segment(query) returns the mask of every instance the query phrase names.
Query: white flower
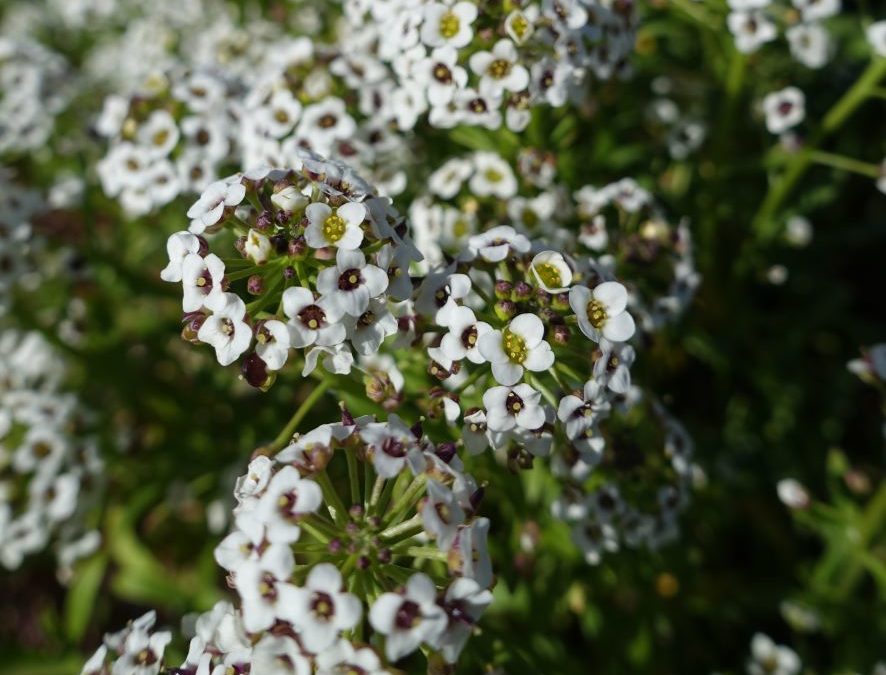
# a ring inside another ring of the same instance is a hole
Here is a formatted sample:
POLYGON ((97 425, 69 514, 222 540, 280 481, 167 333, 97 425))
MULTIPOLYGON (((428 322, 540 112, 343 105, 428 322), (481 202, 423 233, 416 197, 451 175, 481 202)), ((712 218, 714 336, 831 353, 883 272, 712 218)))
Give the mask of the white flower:
POLYGON ((530 243, 527 237, 517 233, 511 226, 497 226, 477 235, 470 237, 468 241, 468 254, 480 257, 488 262, 500 262, 506 259, 512 250, 517 253, 527 253, 530 249, 530 243))
POLYGON ((382 478, 387 479, 397 476, 405 465, 409 452, 417 448, 417 440, 411 429, 395 414, 391 414, 387 422, 372 422, 359 431, 361 438, 367 447, 367 453, 371 460, 376 473, 382 478))
POLYGON ((459 504, 455 494, 449 489, 432 479, 427 482, 427 493, 425 501, 421 509, 422 520, 426 531, 436 540, 437 547, 443 551, 449 551, 460 527, 465 522, 465 513, 459 504))
POLYGON ((599 343, 603 337, 612 342, 623 342, 630 339, 636 330, 634 320, 626 310, 628 296, 625 287, 617 282, 608 281, 598 285, 592 290, 585 286, 576 286, 571 289, 569 295, 570 306, 577 316, 581 331, 590 339, 599 343))
POLYGON ((367 215, 366 207, 361 203, 355 202, 348 202, 337 208, 333 208, 323 202, 316 202, 308 205, 304 211, 309 223, 305 231, 305 239, 308 245, 317 249, 334 246, 340 249, 358 249, 363 240, 363 231, 360 227, 367 215))
POLYGON ((476 152, 473 158, 475 171, 469 182, 469 188, 477 196, 494 196, 503 199, 509 199, 515 195, 517 190, 517 183, 516 178, 509 164, 499 155, 493 152, 476 152))
POLYGON ((287 88, 275 91, 269 102, 254 112, 256 124, 261 129, 274 138, 281 138, 288 135, 298 121, 301 114, 302 107, 300 103, 287 88))
POLYGON ((449 45, 433 50, 430 56, 415 63, 413 69, 415 81, 425 88, 428 101, 432 106, 440 106, 448 104, 453 98, 457 91, 466 87, 468 79, 467 70, 457 65, 458 51, 449 45))
POLYGON ((465 298, 471 290, 471 279, 466 274, 453 273, 450 268, 441 272, 432 272, 426 275, 422 281, 415 303, 415 308, 418 313, 424 316, 433 316, 436 324, 440 326, 448 326, 456 310, 459 306, 456 301, 465 298))
POLYGON ((768 94, 763 101, 763 108, 766 118, 767 129, 774 134, 780 134, 802 122, 805 116, 805 97, 802 91, 795 87, 788 87, 779 91, 768 94))
POLYGON ((286 362, 290 346, 290 335, 289 326, 278 320, 267 320, 262 323, 256 332, 256 352, 266 365, 269 370, 280 370, 286 362))
POLYGON ((743 53, 755 52, 761 45, 776 38, 777 32, 775 25, 768 19, 764 13, 758 10, 751 11, 732 11, 727 18, 727 24, 735 39, 736 48, 743 53))
POLYGON ((374 299, 370 301, 368 309, 359 317, 346 316, 343 320, 346 326, 347 334, 357 353, 364 356, 376 353, 386 337, 396 334, 398 330, 397 320, 387 308, 386 303, 374 299))
POLYGON ((292 287, 285 290, 282 297, 283 312, 290 319, 287 323, 291 333, 290 345, 295 348, 303 348, 315 344, 322 346, 331 346, 341 343, 346 337, 346 327, 339 321, 343 313, 339 307, 328 298, 315 299, 313 293, 308 289, 301 287, 292 287))
POLYGON ((492 593, 472 579, 464 577, 460 577, 455 579, 447 589, 442 606, 448 617, 448 627, 440 639, 440 650, 447 663, 455 664, 468 639, 472 635, 478 621, 483 613, 493 600, 492 593))
POLYGON ((239 181, 232 183, 222 180, 213 183, 204 191, 199 199, 189 209, 186 216, 193 220, 189 229, 193 234, 201 234, 208 228, 218 223, 222 216, 226 207, 232 207, 241 203, 245 196, 246 190, 245 186, 239 181))
POLYGON ((312 568, 302 589, 297 587, 288 592, 287 604, 281 608, 282 618, 290 621, 298 631, 300 640, 307 651, 318 654, 335 643, 341 631, 353 628, 360 619, 362 612, 362 604, 357 597, 344 591, 341 573, 331 563, 320 563, 312 568))
POLYGON ((440 3, 431 3, 425 6, 423 12, 420 36, 423 43, 431 47, 441 47, 447 45, 457 48, 464 47, 469 44, 473 36, 471 25, 476 18, 478 13, 476 5, 472 2, 462 1, 450 6, 440 3))
POLYGON ((511 11, 506 18, 504 26, 509 37, 518 45, 522 45, 531 37, 535 30, 534 22, 538 17, 538 9, 536 5, 531 5, 524 11, 517 9, 511 11))
POLYGON ((138 143, 149 150, 151 157, 158 158, 164 157, 169 154, 179 141, 180 134, 175 120, 169 112, 161 109, 153 111, 149 117, 138 130, 137 137, 138 143))
POLYGON ((247 258, 251 259, 256 265, 262 265, 266 263, 273 253, 273 246, 269 238, 264 234, 253 229, 249 229, 244 244, 244 252, 247 258))
POLYGON ((792 509, 802 509, 807 507, 810 503, 810 499, 809 494, 805 487, 798 481, 792 478, 788 478, 779 481, 777 485, 777 493, 780 500, 784 505, 792 509))
POLYGON ((775 644, 768 636, 757 632, 753 637, 751 645, 752 659, 748 664, 747 671, 749 675, 797 675, 800 671, 802 666, 798 655, 788 647, 775 644))
POLYGON ((881 57, 886 57, 886 20, 871 23, 867 28, 866 33, 867 40, 875 54, 881 57))
POLYGON ((450 552, 450 570, 466 578, 474 579, 482 588, 487 588, 491 585, 493 580, 491 560, 489 556, 487 541, 490 522, 488 518, 482 517, 474 520, 468 525, 461 528, 450 552))
POLYGON ((788 243, 796 247, 801 248, 807 246, 812 239, 813 231, 812 226, 809 220, 803 216, 796 215, 789 218, 786 224, 784 236, 788 243))
POLYGON ((471 55, 469 62, 471 69, 481 78, 479 86, 480 92, 492 96, 499 96, 503 91, 518 92, 523 90, 529 85, 529 73, 525 67, 518 62, 518 53, 515 45, 511 40, 503 39, 495 43, 491 52, 487 51, 478 51, 471 55))
POLYGON ((560 399, 557 413, 557 417, 564 425, 567 436, 580 451, 596 453, 602 449, 602 444, 597 441, 594 431, 599 420, 608 413, 610 406, 609 402, 605 399, 605 389, 594 379, 587 381, 583 390, 583 398, 573 395, 567 395, 560 399))
POLYGON ((458 193, 465 180, 472 174, 474 167, 470 160, 456 157, 448 160, 440 167, 432 173, 428 180, 428 189, 434 194, 444 199, 451 199, 458 193))
POLYGON ((294 557, 290 547, 283 544, 271 543, 259 557, 250 558, 239 565, 234 572, 234 581, 242 602, 242 613, 244 626, 247 631, 253 633, 268 629, 279 616, 280 608, 284 606, 287 600, 285 589, 293 588, 287 582, 294 568, 294 557))
POLYGON ((477 344, 480 353, 492 366, 492 371, 496 381, 506 386, 514 385, 522 378, 525 370, 536 372, 548 370, 554 363, 554 354, 548 342, 544 340, 544 324, 535 314, 524 313, 514 318, 504 330, 492 330, 480 337, 477 344))
POLYGON ((370 299, 383 293, 388 285, 387 273, 374 265, 368 264, 362 252, 339 248, 336 257, 336 265, 319 271, 317 279, 317 289, 330 303, 330 307, 354 317, 359 317, 368 309, 370 299))
POLYGON ((321 346, 317 346, 308 351, 305 357, 305 364, 302 373, 303 377, 307 376, 316 368, 318 360, 322 355, 324 368, 329 372, 337 374, 349 374, 354 362, 353 354, 350 348, 344 344, 338 344, 331 347, 321 346))
POLYGON ((160 273, 161 279, 168 282, 178 282, 182 281, 182 270, 184 261, 188 254, 198 254, 202 244, 197 236, 185 231, 173 233, 168 239, 166 247, 169 260, 168 264, 160 273))
POLYGON ((803 22, 807 23, 827 19, 839 13, 841 8, 841 0, 792 0, 793 5, 801 12, 803 22))
POLYGON ((308 197, 300 192, 295 186, 290 185, 285 187, 271 196, 271 202, 281 210, 292 213, 299 212, 307 206, 310 201, 308 197))
POLYGON ((384 675, 389 671, 383 670, 379 657, 370 647, 357 648, 347 640, 341 639, 328 649, 317 655, 316 660, 317 670, 316 675, 341 675, 341 673, 358 673, 362 675, 384 675))
POLYGON ((785 34, 788 40, 791 52, 795 59, 807 67, 814 69, 820 68, 826 64, 830 57, 831 49, 831 40, 828 31, 820 25, 813 23, 809 24, 799 23, 786 29, 785 34))
POLYGON ((245 303, 234 293, 222 293, 209 296, 206 307, 214 313, 205 319, 198 332, 197 336, 200 341, 212 345, 216 352, 217 359, 221 365, 226 366, 232 363, 249 348, 252 338, 252 328, 243 320, 246 313, 245 303))
POLYGON ((141 630, 135 629, 126 638, 122 655, 112 666, 111 675, 155 675, 159 672, 163 662, 163 655, 167 646, 172 641, 172 634, 168 632, 160 632, 150 635, 147 630, 141 630))
POLYGON ((537 284, 550 293, 558 293, 565 292, 572 283, 572 272, 561 253, 551 251, 542 251, 534 257, 530 266, 530 270, 537 284))
MULTIPOLYGON (((312 675, 311 663, 307 656, 303 654, 296 640, 287 636, 276 636, 272 634, 265 634, 252 649, 251 658, 247 658, 251 665, 250 672, 260 673, 264 675, 312 675)), ((220 664, 211 672, 218 675, 234 668, 225 668, 225 664, 220 664)), ((247 660, 246 653, 239 659, 247 660)), ((194 675, 204 675, 202 672, 194 675)))
POLYGON ((447 358, 452 361, 460 361, 465 358, 474 363, 478 364, 486 362, 478 347, 479 341, 482 336, 493 330, 488 323, 477 320, 473 311, 469 308, 458 304, 451 312, 447 319, 447 325, 449 332, 444 335, 440 344, 440 349, 447 358))
POLYGON ((270 542, 287 544, 297 541, 300 535, 299 519, 304 515, 315 512, 323 502, 322 491, 315 481, 301 478, 298 470, 291 466, 285 466, 270 480, 265 494, 261 497, 257 514, 266 524, 266 537, 270 542))
POLYGON ((622 343, 612 343, 604 338, 599 344, 601 353, 594 363, 593 374, 594 379, 604 386, 608 387, 612 392, 622 395, 626 394, 631 386, 631 377, 630 368, 635 359, 635 351, 632 346, 622 343))
POLYGON ((373 603, 369 615, 370 623, 375 630, 386 637, 385 644, 385 654, 392 663, 411 653, 423 643, 435 645, 448 624, 444 610, 436 603, 436 589, 431 579, 424 574, 416 573, 408 580, 403 594, 391 593, 384 593, 373 603))
POLYGON ((483 403, 486 410, 487 427, 493 431, 509 431, 517 427, 531 430, 539 428, 545 423, 546 415, 541 403, 541 394, 529 385, 524 383, 513 387, 504 386, 492 387, 483 393, 483 403))

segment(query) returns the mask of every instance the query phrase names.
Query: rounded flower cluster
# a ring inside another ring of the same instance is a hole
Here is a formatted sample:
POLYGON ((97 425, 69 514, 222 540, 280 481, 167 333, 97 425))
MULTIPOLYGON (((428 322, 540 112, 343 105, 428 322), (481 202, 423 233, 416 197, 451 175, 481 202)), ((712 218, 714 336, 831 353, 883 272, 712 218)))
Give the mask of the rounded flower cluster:
POLYGON ((108 151, 97 167, 103 190, 108 196, 117 198, 128 215, 143 215, 171 201, 182 193, 198 193, 218 178, 220 166, 230 163, 236 136, 236 120, 239 115, 237 102, 239 91, 235 83, 207 69, 154 77, 151 88, 129 98, 113 95, 105 100, 102 114, 96 124, 96 130, 109 141, 108 151))
POLYGON ((44 209, 44 203, 39 193, 35 190, 24 187, 8 172, 0 169, 0 314, 5 314, 8 310, 13 289, 28 280, 28 273, 33 271, 35 248, 39 248, 39 239, 35 237, 31 220, 44 209))
POLYGON ((69 569, 74 560, 93 551, 99 542, 98 532, 87 530, 83 519, 98 498, 103 466, 94 439, 86 433, 86 418, 74 396, 62 390, 63 363, 39 334, 6 330, 0 337, 0 565, 8 569, 16 569, 26 556, 43 550, 53 537, 61 571, 69 569))
MULTIPOLYGON (((241 598, 238 610, 224 602, 200 619, 181 673, 209 673, 220 667, 232 672, 275 672, 270 665, 283 659, 290 673, 380 673, 421 647, 453 665, 492 598, 493 575, 485 543, 490 521, 475 514, 483 492, 463 469, 453 443, 434 444, 417 425, 410 427, 394 414, 384 423, 368 416, 355 419, 345 411, 340 423, 323 425, 298 437, 274 456, 258 455, 235 486, 234 530, 216 548, 216 560, 228 573, 229 583, 241 598)), ((169 633, 147 634, 152 617, 137 620, 123 637, 110 635, 83 672, 88 675, 111 672, 140 660, 158 673, 169 633), (110 652, 117 652, 113 667, 107 663, 110 652)))
POLYGON ((568 0, 490 4, 473 0, 441 1, 434 0, 378 2, 347 0, 339 39, 340 55, 331 67, 345 74, 350 87, 374 97, 377 117, 393 122, 400 130, 412 129, 425 114, 432 127, 451 128, 460 124, 520 131, 528 125, 532 107, 539 105, 562 106, 572 99, 582 100, 589 76, 605 80, 628 71, 627 59, 633 49, 636 25, 633 3, 624 1, 568 0))
POLYGON ((229 365, 245 354, 242 373, 253 386, 267 387, 295 348, 302 355, 303 375, 312 371, 320 359, 328 372, 349 373, 356 354, 372 356, 387 337, 397 332, 399 303, 412 297, 409 264, 422 258, 411 242, 403 220, 391 207, 389 200, 375 196, 368 184, 346 166, 299 150, 299 163, 291 170, 259 169, 212 183, 187 213, 192 220, 189 231, 172 234, 167 245, 170 261, 161 276, 166 281, 182 283, 186 338, 214 346, 220 364, 229 365), (226 261, 210 251, 205 235, 223 230, 236 237, 229 250, 240 257, 226 261))
POLYGON ((54 130, 56 117, 69 104, 71 92, 66 79, 71 75, 64 59, 48 50, 37 42, 0 37, 0 157, 23 154, 38 150, 47 142, 54 130))

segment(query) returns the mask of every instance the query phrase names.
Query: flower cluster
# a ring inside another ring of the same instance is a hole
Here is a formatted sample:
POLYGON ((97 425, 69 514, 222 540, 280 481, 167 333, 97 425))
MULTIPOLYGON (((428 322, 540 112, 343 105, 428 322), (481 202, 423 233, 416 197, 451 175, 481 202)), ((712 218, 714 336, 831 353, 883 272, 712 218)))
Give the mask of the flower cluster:
POLYGON ((727 25, 734 38, 736 48, 743 53, 754 53, 763 45, 776 40, 781 28, 789 45, 791 54, 796 61, 808 68, 815 69, 823 67, 830 59, 834 50, 831 35, 825 23, 840 12, 841 0, 791 0, 791 6, 771 0, 728 0, 730 12, 727 18, 727 25))
POLYGON ((87 530, 83 519, 98 498, 103 466, 95 441, 85 430, 87 420, 75 397, 62 389, 63 363, 39 334, 6 330, 0 337, 0 565, 8 569, 18 568, 25 557, 42 550, 54 537, 57 556, 63 573, 78 558, 90 553, 99 545, 99 534, 87 530))
MULTIPOLYGON (((269 664, 285 658, 290 673, 380 672, 423 646, 447 663, 454 664, 491 598, 493 578, 485 541, 490 521, 475 514, 483 492, 464 470, 452 443, 434 444, 417 426, 409 427, 395 414, 383 422, 370 417, 353 418, 345 411, 340 423, 322 425, 299 437, 273 456, 257 455, 235 486, 234 530, 218 545, 215 556, 240 598, 239 610, 224 602, 199 620, 182 673, 207 673, 220 665, 238 672, 271 672, 269 664)), ((127 663, 143 649, 152 650, 148 664, 158 668, 169 634, 147 635, 141 626, 121 643, 116 663, 127 663)), ((107 638, 83 674, 104 673, 109 647, 107 638)))
POLYGON ((570 100, 583 98, 583 89, 591 74, 602 81, 626 73, 634 42, 636 20, 632 2, 599 2, 595 0, 543 0, 539 2, 492 4, 472 0, 444 1, 428 0, 375 3, 362 0, 345 1, 345 18, 338 41, 341 53, 331 68, 345 74, 349 86, 374 100, 375 115, 403 130, 412 129, 426 112, 429 125, 446 129, 461 124, 497 129, 504 123, 510 130, 523 130, 529 122, 531 109, 539 104, 561 107, 570 100))
POLYGON ((387 337, 397 332, 398 304, 412 296, 409 265, 422 258, 410 241, 403 219, 349 167, 300 150, 294 170, 250 170, 211 184, 187 213, 192 220, 189 231, 173 234, 168 241, 169 264, 161 275, 164 280, 182 283, 187 338, 214 346, 220 364, 227 365, 249 352, 243 362, 244 377, 255 386, 266 387, 287 361, 291 349, 302 350, 304 375, 314 370, 319 359, 330 372, 349 373, 355 355, 372 356, 387 337), (227 263, 210 251, 204 236, 223 229, 238 235, 233 248, 242 256, 227 263), (250 295, 256 298, 247 304, 243 299, 250 295))
POLYGON ((71 75, 64 59, 48 50, 37 42, 0 37, 0 132, 0 156, 17 155, 36 151, 47 142, 54 130, 56 117, 69 104, 71 92, 66 79, 71 75))

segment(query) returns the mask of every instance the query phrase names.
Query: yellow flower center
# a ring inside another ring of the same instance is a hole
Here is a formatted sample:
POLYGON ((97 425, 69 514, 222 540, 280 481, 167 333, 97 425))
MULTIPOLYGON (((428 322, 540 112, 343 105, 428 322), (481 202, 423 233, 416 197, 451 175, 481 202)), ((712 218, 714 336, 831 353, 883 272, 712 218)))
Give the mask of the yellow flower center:
POLYGON ((535 266, 535 271, 539 278, 546 287, 553 288, 558 288, 562 286, 562 278, 559 269, 551 263, 541 263, 535 266))
POLYGON ((440 35, 446 39, 450 39, 456 36, 460 29, 460 21, 458 17, 454 12, 449 11, 442 15, 439 26, 440 35))
POLYGON ((512 332, 510 329, 506 328, 503 332, 502 337, 503 348, 510 361, 517 364, 522 364, 526 359, 528 352, 525 340, 520 336, 512 332))
POLYGON ((504 59, 495 59, 490 64, 487 71, 490 76, 495 79, 503 79, 509 74, 512 68, 512 63, 504 59))
POLYGON ((325 219, 322 230, 325 239, 331 243, 336 243, 343 237, 346 229, 346 222, 339 216, 335 213, 334 213, 325 219))
POLYGON ((524 37, 529 27, 529 21, 521 14, 516 16, 515 16, 511 24, 512 29, 517 38, 522 40, 524 37))
POLYGON ((501 181, 504 177, 502 173, 495 169, 486 169, 484 173, 486 180, 492 183, 496 183, 501 181))
POLYGON ((604 326, 608 318, 605 307, 600 301, 595 299, 588 302, 587 309, 588 318, 593 327, 599 330, 604 326))

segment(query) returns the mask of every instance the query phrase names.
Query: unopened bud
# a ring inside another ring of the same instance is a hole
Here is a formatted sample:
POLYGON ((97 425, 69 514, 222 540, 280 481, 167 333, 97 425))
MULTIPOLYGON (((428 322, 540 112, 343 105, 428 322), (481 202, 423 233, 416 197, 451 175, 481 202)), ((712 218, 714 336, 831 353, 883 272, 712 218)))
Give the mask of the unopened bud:
POLYGON ((516 306, 513 301, 501 300, 494 304, 494 312, 499 319, 503 321, 508 321, 516 315, 516 306))
POLYGON ((247 281, 247 292, 252 295, 257 296, 262 294, 265 288, 263 276, 257 274, 249 277, 247 281))
POLYGON ((524 281, 518 281, 514 286, 511 295, 511 299, 515 302, 523 302, 529 299, 532 293, 532 287, 524 281))
POLYGON ((496 280, 494 290, 495 298, 498 300, 505 300, 510 299, 513 288, 513 284, 511 282, 504 280, 496 280))

